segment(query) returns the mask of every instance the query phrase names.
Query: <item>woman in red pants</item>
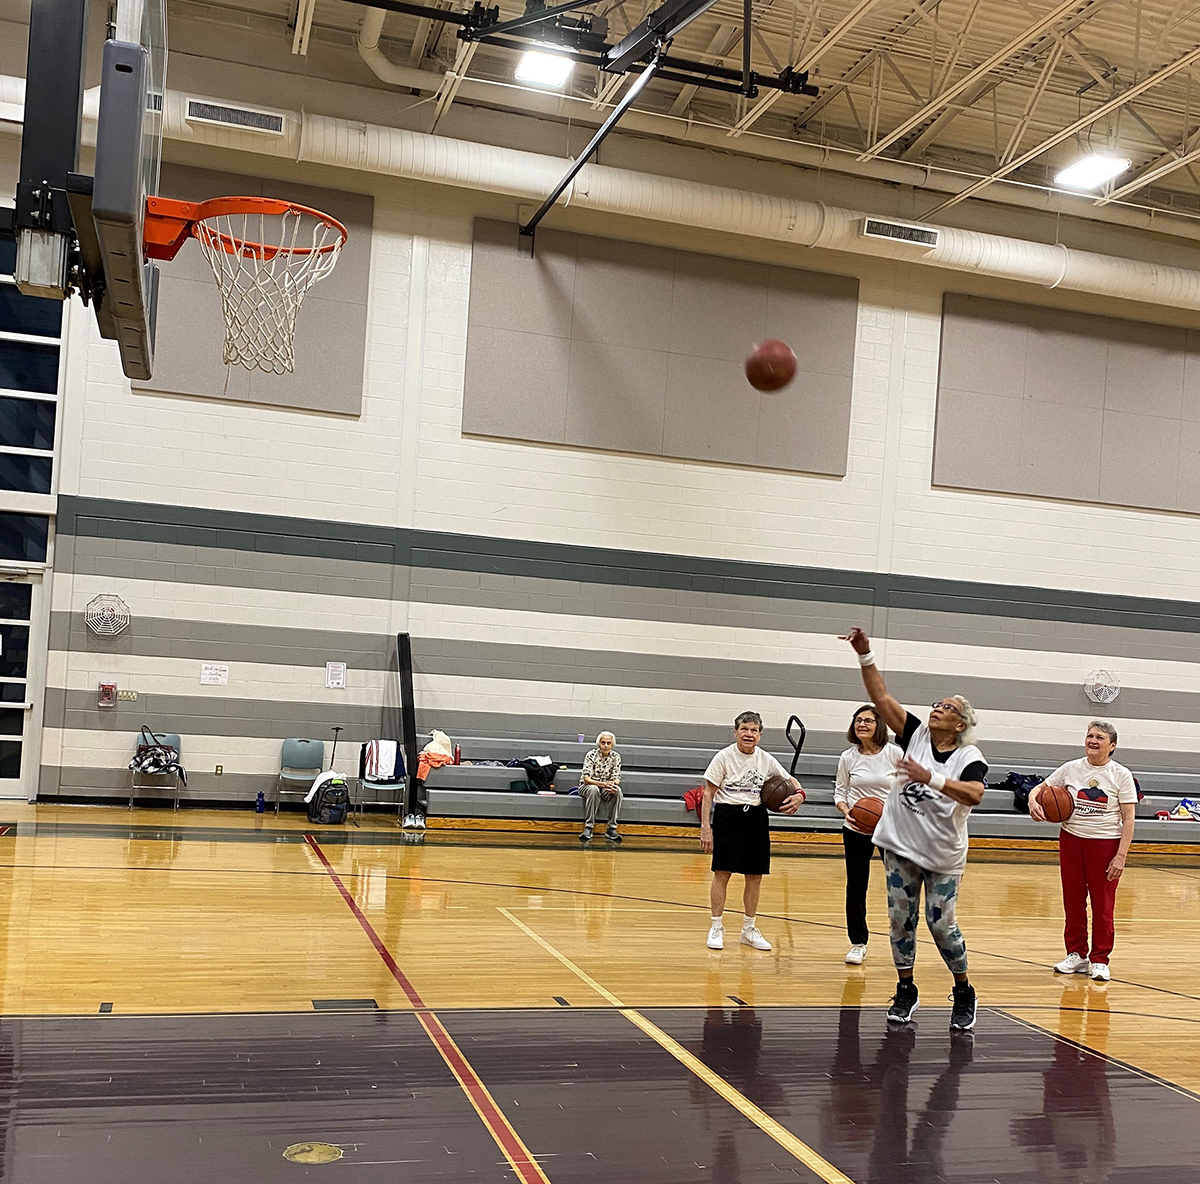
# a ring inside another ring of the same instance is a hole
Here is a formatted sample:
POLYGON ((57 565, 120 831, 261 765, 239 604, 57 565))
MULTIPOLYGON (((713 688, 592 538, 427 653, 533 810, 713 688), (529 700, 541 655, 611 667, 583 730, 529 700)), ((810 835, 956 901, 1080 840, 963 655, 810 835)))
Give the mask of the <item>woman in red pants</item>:
POLYGON ((1137 795, 1131 771, 1111 759, 1117 745, 1117 731, 1109 722, 1091 721, 1085 739, 1085 756, 1060 766, 1029 794, 1030 815, 1037 821, 1047 821, 1038 797, 1046 786, 1066 787, 1074 800, 1074 812, 1061 829, 1059 839, 1060 869, 1064 905, 1066 958, 1053 967, 1058 973, 1083 973, 1100 982, 1111 978, 1108 965, 1114 942, 1114 907, 1116 890, 1133 836, 1137 795), (1092 940, 1088 949, 1087 908, 1089 898, 1092 910, 1092 940))

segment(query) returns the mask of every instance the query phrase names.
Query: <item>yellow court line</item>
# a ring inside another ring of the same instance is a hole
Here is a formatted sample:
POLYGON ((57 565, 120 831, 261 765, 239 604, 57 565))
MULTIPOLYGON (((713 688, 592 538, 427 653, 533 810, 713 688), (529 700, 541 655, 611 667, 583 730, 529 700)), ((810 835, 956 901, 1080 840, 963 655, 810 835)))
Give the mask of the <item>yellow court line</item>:
POLYGON ((801 1162, 827 1184, 855 1184, 851 1179, 747 1098, 659 1027, 636 1010, 629 1007, 508 910, 498 906, 498 911, 597 993, 620 1011, 622 1015, 641 1030, 789 1153, 801 1162))

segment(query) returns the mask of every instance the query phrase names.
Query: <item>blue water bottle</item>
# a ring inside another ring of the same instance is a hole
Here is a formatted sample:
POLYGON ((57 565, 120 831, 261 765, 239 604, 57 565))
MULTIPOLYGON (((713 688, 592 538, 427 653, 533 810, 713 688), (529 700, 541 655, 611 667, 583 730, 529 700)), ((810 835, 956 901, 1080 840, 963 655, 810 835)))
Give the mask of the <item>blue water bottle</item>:
POLYGON ((266 806, 264 792, 260 790, 257 795, 255 806, 255 811, 260 814, 265 813, 266 806))

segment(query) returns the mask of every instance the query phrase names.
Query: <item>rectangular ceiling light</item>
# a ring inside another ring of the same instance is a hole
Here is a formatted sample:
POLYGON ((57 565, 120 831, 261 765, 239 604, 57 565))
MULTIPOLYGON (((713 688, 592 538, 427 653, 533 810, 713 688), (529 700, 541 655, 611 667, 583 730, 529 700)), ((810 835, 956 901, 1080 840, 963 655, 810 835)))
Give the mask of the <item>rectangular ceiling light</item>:
POLYGON ((562 87, 570 75, 574 65, 573 60, 563 54, 538 50, 530 50, 523 54, 516 68, 515 75, 518 80, 535 85, 556 88, 562 87))
POLYGON ((1082 190, 1098 190, 1106 183, 1130 168, 1131 161, 1127 158, 1101 153, 1093 153, 1081 159, 1055 175, 1054 181, 1056 185, 1068 188, 1082 190))

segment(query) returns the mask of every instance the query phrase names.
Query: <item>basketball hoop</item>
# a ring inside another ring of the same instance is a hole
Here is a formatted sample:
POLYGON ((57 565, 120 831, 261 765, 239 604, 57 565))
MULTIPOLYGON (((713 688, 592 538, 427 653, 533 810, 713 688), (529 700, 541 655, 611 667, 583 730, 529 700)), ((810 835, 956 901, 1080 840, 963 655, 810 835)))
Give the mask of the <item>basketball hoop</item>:
POLYGON ((348 236, 345 227, 333 217, 297 203, 260 197, 227 197, 196 203, 149 197, 145 222, 145 256, 156 259, 172 260, 188 238, 195 238, 209 263, 219 289, 226 328, 223 362, 279 375, 294 371, 294 339, 297 314, 308 291, 332 271, 348 236))

